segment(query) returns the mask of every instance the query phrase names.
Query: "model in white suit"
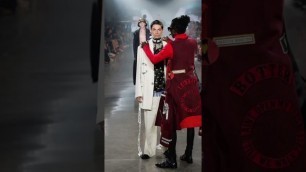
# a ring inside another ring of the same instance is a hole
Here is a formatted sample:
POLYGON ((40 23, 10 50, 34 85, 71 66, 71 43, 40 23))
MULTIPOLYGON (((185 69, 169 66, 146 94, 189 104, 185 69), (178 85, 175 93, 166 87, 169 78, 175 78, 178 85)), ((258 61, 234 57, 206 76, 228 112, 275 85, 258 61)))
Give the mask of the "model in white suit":
MULTIPOLYGON (((146 55, 141 47, 138 47, 137 60, 136 80, 135 89, 135 97, 139 104, 140 108, 144 110, 145 136, 145 140, 144 151, 142 155, 139 156, 143 159, 148 159, 156 154, 157 134, 157 127, 155 126, 155 122, 161 93, 165 90, 165 75, 166 71, 165 62, 154 66, 146 55)), ((152 52, 159 52, 167 43, 161 39, 163 29, 163 24, 158 20, 154 20, 151 25, 151 33, 153 38, 149 40, 149 45, 152 52)))

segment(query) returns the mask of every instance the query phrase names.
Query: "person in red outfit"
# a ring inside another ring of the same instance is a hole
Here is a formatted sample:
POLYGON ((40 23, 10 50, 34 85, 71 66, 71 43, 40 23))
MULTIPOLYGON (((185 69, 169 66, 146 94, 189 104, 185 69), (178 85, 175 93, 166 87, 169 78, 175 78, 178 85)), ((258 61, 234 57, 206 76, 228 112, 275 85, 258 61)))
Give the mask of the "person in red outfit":
MULTIPOLYGON (((161 144, 169 148, 166 152, 166 161, 155 165, 161 168, 177 168, 176 155, 176 130, 179 130, 183 128, 189 128, 200 127, 202 118, 201 111, 202 106, 201 103, 201 99, 198 88, 198 81, 194 71, 194 57, 197 50, 197 44, 196 40, 188 38, 188 37, 185 33, 190 20, 189 16, 184 15, 173 19, 171 24, 168 29, 174 38, 174 42, 169 40, 167 45, 157 54, 152 53, 148 45, 144 43, 142 46, 144 51, 153 64, 155 64, 165 59, 168 59, 167 64, 166 96, 164 110, 161 127, 161 144)), ((186 161, 190 160, 191 156, 192 146, 190 151, 186 150, 181 159, 186 161), (189 155, 185 155, 188 152, 189 155)))

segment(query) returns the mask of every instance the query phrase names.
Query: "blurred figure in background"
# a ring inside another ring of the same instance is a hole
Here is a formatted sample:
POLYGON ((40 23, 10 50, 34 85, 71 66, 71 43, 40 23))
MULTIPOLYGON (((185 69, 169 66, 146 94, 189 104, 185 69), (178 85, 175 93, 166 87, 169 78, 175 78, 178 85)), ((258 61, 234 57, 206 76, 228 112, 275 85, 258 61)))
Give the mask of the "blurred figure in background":
POLYGON ((136 75, 137 57, 137 52, 138 46, 139 46, 141 42, 145 42, 145 41, 149 40, 150 34, 150 30, 146 28, 147 26, 148 25, 146 20, 142 18, 141 17, 138 21, 138 26, 140 28, 136 30, 133 34, 133 51, 134 55, 133 70, 133 83, 135 86, 136 79, 136 75))

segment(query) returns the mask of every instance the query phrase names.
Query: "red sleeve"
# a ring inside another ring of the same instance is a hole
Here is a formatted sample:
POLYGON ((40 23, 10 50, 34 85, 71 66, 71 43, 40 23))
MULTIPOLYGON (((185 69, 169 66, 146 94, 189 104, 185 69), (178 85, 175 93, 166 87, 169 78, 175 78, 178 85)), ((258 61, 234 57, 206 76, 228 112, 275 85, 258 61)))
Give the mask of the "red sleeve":
POLYGON ((154 55, 151 51, 148 44, 144 45, 143 49, 146 54, 150 60, 153 64, 156 64, 161 61, 167 58, 172 59, 173 57, 173 49, 171 44, 169 42, 159 53, 154 55))
POLYGON ((167 41, 167 43, 172 43, 174 41, 169 38, 167 41))

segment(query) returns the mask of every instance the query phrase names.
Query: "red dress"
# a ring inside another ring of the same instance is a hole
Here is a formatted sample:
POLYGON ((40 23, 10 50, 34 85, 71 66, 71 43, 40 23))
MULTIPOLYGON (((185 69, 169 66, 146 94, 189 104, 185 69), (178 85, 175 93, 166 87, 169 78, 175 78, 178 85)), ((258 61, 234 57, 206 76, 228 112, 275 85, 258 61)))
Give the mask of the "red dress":
POLYGON ((200 94, 198 88, 198 82, 197 78, 194 73, 194 56, 197 49, 197 44, 195 40, 190 38, 185 34, 180 34, 175 37, 175 40, 167 44, 159 54, 154 55, 150 50, 148 45, 145 45, 143 48, 146 54, 153 64, 155 64, 162 60, 168 58, 167 69, 166 96, 165 101, 169 107, 168 113, 164 115, 161 121, 161 144, 167 147, 172 138, 172 134, 175 130, 179 130, 183 128, 189 128, 200 127, 202 118, 201 111, 202 107, 200 94), (181 73, 176 71, 182 71, 185 70, 185 72, 181 73))

